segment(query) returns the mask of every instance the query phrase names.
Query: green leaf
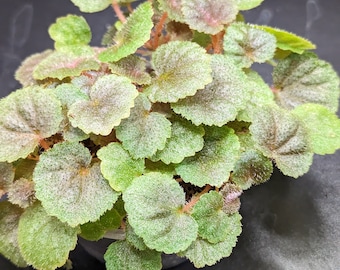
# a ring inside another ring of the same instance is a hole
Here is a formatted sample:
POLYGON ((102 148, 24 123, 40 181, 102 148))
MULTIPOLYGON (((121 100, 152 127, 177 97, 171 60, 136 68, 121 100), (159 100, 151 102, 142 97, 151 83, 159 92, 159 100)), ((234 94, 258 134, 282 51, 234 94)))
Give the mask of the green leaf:
POLYGON ((181 9, 184 16, 185 21, 190 27, 192 29, 212 35, 216 34, 224 29, 224 25, 228 24, 235 20, 238 12, 237 6, 234 0, 223 0, 225 1, 217 0, 204 1, 198 0, 181 0, 182 7, 181 9))
POLYGON ((74 249, 77 243, 77 234, 80 231, 78 227, 73 228, 55 218, 48 215, 40 204, 35 204, 35 205, 27 209, 20 218, 18 230, 18 239, 20 250, 25 260, 36 269, 53 270, 64 265, 69 256, 69 252, 74 249))
POLYGON ((13 182, 10 187, 9 187, 7 196, 9 201, 12 203, 17 205, 22 208, 26 208, 30 206, 35 200, 35 196, 34 185, 33 181, 24 178, 20 178, 13 182))
POLYGON ((309 103, 314 103, 322 105, 328 108, 333 112, 336 112, 338 107, 338 100, 340 92, 339 87, 339 79, 336 73, 330 64, 317 58, 317 56, 311 53, 305 53, 301 55, 293 54, 286 58, 278 62, 277 66, 273 69, 273 81, 276 93, 275 97, 278 104, 283 107, 288 109, 292 109, 302 104, 309 103))
POLYGON ((128 243, 129 243, 137 249, 143 251, 148 249, 148 248, 145 244, 142 238, 137 235, 129 223, 127 223, 126 232, 126 239, 128 243))
POLYGON ((228 26, 223 42, 224 54, 228 57, 232 59, 237 66, 249 68, 254 62, 263 63, 273 58, 276 48, 276 40, 274 36, 266 31, 262 30, 256 28, 251 25, 241 22, 237 22, 228 26))
POLYGON ((109 246, 104 256, 106 267, 109 270, 124 270, 128 269, 132 270, 136 269, 145 270, 158 270, 162 268, 161 257, 161 253, 153 250, 147 250, 141 251, 137 249, 131 245, 126 241, 116 241, 109 246))
POLYGON ((305 125, 310 139, 312 151, 316 153, 321 155, 328 154, 332 154, 340 148, 340 120, 337 115, 330 111, 326 108, 320 105, 316 104, 305 104, 300 106, 299 106, 292 111, 305 125))
POLYGON ((309 50, 317 48, 316 47, 316 46, 308 40, 295 34, 277 28, 273 28, 268 26, 264 26, 254 25, 255 28, 261 29, 275 36, 277 41, 277 48, 278 48, 285 51, 291 51, 298 54, 302 54, 305 50, 309 50))
POLYGON ((79 7, 80 11, 90 13, 98 12, 103 10, 107 8, 112 4, 112 0, 94 0, 96 1, 90 0, 71 0, 71 2, 78 7, 79 7))
POLYGON ((22 256, 20 251, 17 238, 18 232, 18 226, 20 217, 24 211, 19 207, 14 205, 6 201, 1 201, 0 204, 0 254, 8 259, 18 267, 26 267, 27 263, 22 256))
POLYGON ((194 125, 189 121, 182 118, 177 117, 172 120, 171 137, 167 141, 164 149, 157 151, 156 155, 151 159, 156 160, 162 160, 165 164, 176 163, 180 163, 185 157, 194 156, 196 152, 200 151, 203 147, 204 143, 203 137, 205 132, 203 127, 194 125))
POLYGON ((65 47, 79 45, 86 45, 90 42, 92 37, 91 30, 84 17, 75 15, 70 15, 62 17, 57 18, 56 23, 52 24, 48 30, 50 36, 55 42, 54 46, 57 50, 65 47))
POLYGON ((97 153, 98 158, 101 160, 101 171, 104 177, 108 180, 110 185, 114 190, 119 191, 125 191, 126 189, 132 182, 136 177, 141 176, 144 171, 144 159, 133 159, 128 152, 124 149, 120 143, 114 142, 106 146, 101 148, 97 153))
POLYGON ((308 137, 308 132, 298 118, 289 112, 275 106, 260 107, 257 112, 253 117, 253 121, 250 129, 257 147, 265 156, 274 159, 277 167, 286 175, 296 178, 307 172, 312 163, 313 153, 311 152, 308 137))
POLYGON ((263 1, 264 0, 235 0, 237 6, 239 10, 249 10, 254 8, 260 5, 263 1))
MULTIPOLYGON (((83 71, 92 70, 97 70, 100 68, 100 64, 95 58, 94 53, 89 50, 85 50, 85 52, 83 53, 76 54, 72 52, 55 51, 49 55, 36 66, 33 72, 33 78, 36 80, 43 80, 47 78, 55 78, 61 80, 68 77, 79 76, 83 71)), ((76 47, 80 50, 81 48, 76 47)))
POLYGON ((151 84, 145 91, 152 102, 158 101, 161 102, 175 102, 182 98, 193 95, 200 89, 212 81, 210 62, 211 57, 207 54, 205 50, 195 43, 187 41, 173 41, 158 47, 152 56, 152 65, 155 71, 156 76, 151 84))
POLYGON ((92 87, 89 94, 89 100, 85 101, 79 101, 72 104, 69 110, 68 115, 71 123, 74 127, 78 127, 88 134, 91 133, 105 135, 109 135, 114 127, 120 124, 121 120, 128 117, 130 113, 130 108, 134 106, 134 99, 137 97, 138 93, 135 86, 131 83, 129 79, 112 74, 101 77, 97 80, 92 87))
POLYGON ((115 35, 113 39, 115 45, 108 48, 99 54, 99 59, 103 62, 115 62, 136 52, 137 49, 142 46, 150 39, 150 35, 153 24, 152 20, 153 12, 152 6, 150 2, 146 2, 139 5, 129 17, 122 27, 115 35))
POLYGON ((231 220, 230 228, 228 236, 224 241, 214 244, 207 241, 199 237, 186 251, 179 253, 180 256, 184 256, 188 258, 192 262, 196 268, 201 268, 205 266, 211 266, 215 264, 223 258, 230 256, 232 252, 233 247, 235 247, 237 242, 237 238, 241 233, 241 216, 237 213, 231 220))
POLYGON ((119 228, 121 224, 122 219, 124 218, 114 207, 110 210, 106 211, 97 221, 93 222, 86 223, 80 226, 81 232, 80 236, 85 239, 91 241, 97 241, 102 238, 104 237, 105 233, 109 230, 114 230, 119 228))
POLYGON ((160 9, 167 13, 169 18, 172 20, 180 22, 184 22, 184 20, 185 20, 181 9, 182 5, 182 0, 174 0, 170 1, 164 0, 158 0, 160 7, 160 9))
POLYGON ((12 164, 10 163, 4 162, 0 162, 0 199, 6 192, 7 194, 8 189, 11 185, 13 182, 15 173, 14 172, 14 168, 12 164))
POLYGON ((198 91, 194 96, 185 98, 171 105, 173 110, 177 113, 190 120, 196 125, 200 125, 201 124, 222 126, 228 122, 235 119, 239 111, 245 108, 250 97, 250 89, 247 78, 241 70, 233 64, 231 60, 221 55, 216 55, 212 57, 213 77, 213 81, 205 87, 205 89, 198 91))
POLYGON ((178 183, 173 179, 171 175, 167 175, 159 173, 151 173, 141 176, 134 180, 123 195, 123 199, 125 202, 125 208, 127 212, 130 224, 138 235, 143 238, 144 242, 149 248, 169 254, 185 250, 197 238, 197 224, 192 217, 181 211, 185 203, 185 193, 178 183))
POLYGON ((223 199, 222 195, 215 191, 211 191, 211 192, 204 194, 194 206, 191 213, 193 218, 195 219, 198 224, 198 231, 199 237, 207 240, 211 243, 217 243, 226 240, 230 233, 230 226, 235 224, 236 222, 240 220, 240 216, 238 214, 230 216, 223 212, 223 199))
POLYGON ((52 90, 41 88, 37 86, 31 86, 15 91, 8 96, 0 100, 0 162, 7 161, 12 162, 20 158, 24 158, 33 151, 38 145, 40 140, 47 138, 59 131, 59 126, 63 118, 61 105, 59 101, 54 95, 52 90))
POLYGON ((233 130, 225 126, 220 128, 216 127, 206 127, 205 142, 203 149, 194 156, 185 158, 181 163, 176 166, 176 173, 181 176, 183 180, 197 186, 202 187, 208 184, 212 186, 220 187, 223 183, 227 181, 236 161, 237 160, 240 146, 238 139, 233 130))
POLYGON ((243 191, 241 188, 234 184, 229 182, 227 182, 222 188, 219 193, 222 195, 223 199, 223 204, 222 211, 230 216, 231 215, 235 216, 234 214, 238 213, 241 205, 240 197, 243 191))
POLYGON ((91 165, 91 155, 88 149, 78 143, 64 142, 55 145, 52 149, 42 154, 33 174, 33 179, 35 183, 36 196, 42 203, 48 214, 58 217, 61 221, 66 222, 72 227, 91 221, 97 220, 106 210, 111 209, 114 203, 118 198, 119 194, 111 189, 108 183, 101 174, 98 162, 91 165))
POLYGON ((146 159, 145 162, 145 167, 146 165, 145 172, 145 173, 154 172, 159 172, 164 174, 168 174, 175 175, 176 173, 174 165, 176 164, 166 164, 161 161, 155 162, 153 162, 148 159, 146 159))
POLYGON ((122 59, 115 63, 109 63, 108 66, 112 73, 119 75, 128 77, 132 82, 142 85, 145 84, 150 84, 151 82, 151 77, 146 71, 146 61, 143 59, 135 55, 132 55, 122 59))
POLYGON ((150 112, 151 108, 151 104, 143 94, 141 94, 136 98, 135 107, 131 110, 131 114, 129 118, 122 121, 122 122, 116 129, 116 135, 119 140, 122 141, 123 147, 128 150, 132 157, 136 159, 153 156, 158 149, 162 149, 165 147, 166 141, 171 135, 171 123, 163 114, 155 112, 150 112))
POLYGON ((40 53, 33 54, 25 59, 21 64, 19 68, 16 70, 15 75, 15 79, 19 81, 24 87, 28 86, 32 86, 37 84, 37 82, 33 77, 33 72, 37 65, 54 51, 50 50, 45 50, 44 52, 40 53))

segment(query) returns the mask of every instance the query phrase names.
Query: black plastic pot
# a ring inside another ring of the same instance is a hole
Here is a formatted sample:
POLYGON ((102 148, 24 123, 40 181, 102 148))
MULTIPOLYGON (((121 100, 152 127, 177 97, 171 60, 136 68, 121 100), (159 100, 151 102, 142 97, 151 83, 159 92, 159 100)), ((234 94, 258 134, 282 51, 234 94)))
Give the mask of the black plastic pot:
MULTIPOLYGON (((310 172, 297 180, 282 176, 277 170, 269 182, 245 192, 242 196, 241 213, 243 217, 243 232, 232 255, 214 266, 203 269, 258 270, 334 270, 340 267, 340 221, 338 211, 340 204, 340 150, 336 154, 322 157, 316 156, 310 172)), ((68 0, 1 0, 0 17, 0 89, 2 97, 19 87, 13 77, 13 73, 23 59, 30 54, 42 51, 53 46, 47 32, 48 26, 55 21, 56 17, 79 12, 68 0)), ((340 73, 340 15, 340 0, 266 0, 261 7, 245 14, 246 19, 251 22, 267 24, 285 29, 307 37, 318 46, 317 52, 320 57, 332 63, 335 69, 340 73)), ((102 263, 88 254, 79 244, 70 255, 75 270, 106 269, 102 263)), ((114 21, 114 14, 109 10, 100 13, 86 15, 94 33, 92 44, 99 44, 106 25, 114 21)), ((0 269, 11 270, 19 269, 0 256, 0 269)), ((176 270, 190 270, 195 269, 188 261, 174 268, 176 270)), ((259 70, 264 73, 269 72, 258 65, 259 70)))

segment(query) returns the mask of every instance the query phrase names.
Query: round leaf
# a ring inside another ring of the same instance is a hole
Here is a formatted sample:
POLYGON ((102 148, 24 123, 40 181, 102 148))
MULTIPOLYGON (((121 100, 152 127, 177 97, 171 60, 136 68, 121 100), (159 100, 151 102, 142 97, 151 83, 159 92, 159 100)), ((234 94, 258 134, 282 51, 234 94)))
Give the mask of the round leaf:
POLYGON ((33 174, 33 179, 35 183, 36 196, 42 203, 48 214, 58 217, 61 221, 66 222, 73 227, 91 221, 97 220, 106 210, 111 209, 119 194, 113 191, 101 174, 99 164, 96 163, 91 166, 91 155, 88 149, 78 143, 65 142, 57 144, 50 150, 42 154, 33 174))
POLYGON ((264 0, 234 0, 236 3, 239 10, 247 10, 252 9, 260 5, 263 1, 264 0))
POLYGON ((109 181, 111 187, 115 190, 120 191, 124 191, 132 182, 136 177, 141 176, 144 170, 144 159, 133 159, 127 151, 122 147, 120 143, 113 142, 106 146, 101 148, 97 153, 98 158, 101 160, 101 165, 100 165, 103 176, 109 181))
POLYGON ((79 7, 80 11, 85 12, 92 13, 101 11, 107 8, 112 4, 112 0, 94 0, 96 1, 90 0, 71 0, 71 2, 78 7, 79 7))
POLYGON ((333 112, 336 112, 338 107, 338 100, 340 92, 339 87, 339 79, 336 73, 330 64, 322 60, 319 60, 313 53, 305 53, 301 55, 293 54, 283 60, 279 61, 273 72, 273 81, 276 92, 276 101, 281 106, 288 109, 292 109, 302 104, 309 103, 314 103, 322 105, 328 108, 333 112))
POLYGON ((150 86, 145 90, 152 102, 158 101, 161 102, 175 102, 184 97, 194 95, 198 89, 202 89, 206 85, 212 81, 210 62, 210 57, 202 47, 195 43, 187 41, 173 41, 158 47, 152 56, 152 64, 155 71, 156 77, 150 86))
POLYGON ((200 90, 193 96, 185 98, 171 105, 173 110, 177 113, 190 120, 196 125, 200 125, 201 124, 222 126, 235 119, 239 111, 245 107, 250 97, 250 90, 248 80, 244 73, 239 68, 234 65, 230 59, 220 55, 216 55, 212 57, 213 77, 213 81, 202 90, 200 90))
POLYGON ((0 162, 5 161, 11 162, 20 158, 24 158, 33 151, 38 145, 40 140, 50 137, 59 131, 59 126, 63 118, 61 105, 59 101, 54 95, 52 90, 41 88, 37 86, 32 86, 21 89, 14 92, 0 101, 0 162))
POLYGON ((197 224, 192 217, 181 211, 185 203, 185 193, 178 183, 173 179, 171 175, 167 175, 159 173, 149 173, 134 180, 123 195, 123 199, 125 202, 125 208, 127 212, 130 225, 132 226, 137 235, 143 238, 144 242, 149 248, 169 254, 185 250, 197 238, 197 224))
POLYGON ((170 1, 166 0, 158 0, 160 7, 164 12, 167 12, 169 18, 176 21, 180 22, 184 22, 184 19, 183 14, 181 10, 181 6, 182 0, 174 0, 170 1))
POLYGON ((181 176, 183 180, 197 186, 202 187, 207 184, 218 187, 228 180, 230 174, 238 157, 240 145, 238 139, 233 130, 225 126, 220 128, 216 127, 212 127, 206 128, 205 143, 203 149, 194 156, 185 158, 180 164, 176 165, 176 173, 181 176))
POLYGON ((73 228, 63 223, 56 218, 48 215, 40 204, 35 204, 35 205, 27 209, 23 214, 20 219, 18 230, 18 240, 21 252, 26 261, 36 269, 53 270, 64 265, 69 256, 69 252, 74 249, 77 243, 77 233, 79 233, 79 227, 73 228))
POLYGON ((130 113, 130 108, 134 106, 134 100, 138 94, 135 86, 131 83, 129 79, 112 74, 101 77, 97 80, 92 87, 89 94, 89 100, 85 101, 81 100, 71 105, 68 115, 71 123, 74 127, 78 127, 88 134, 91 133, 105 135, 109 135, 114 127, 120 124, 121 120, 128 117, 130 113))

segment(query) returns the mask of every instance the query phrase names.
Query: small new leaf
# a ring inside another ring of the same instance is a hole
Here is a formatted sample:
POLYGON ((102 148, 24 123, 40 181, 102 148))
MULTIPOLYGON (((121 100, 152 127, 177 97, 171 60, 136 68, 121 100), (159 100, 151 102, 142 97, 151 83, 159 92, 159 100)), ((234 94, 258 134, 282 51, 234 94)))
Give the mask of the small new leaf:
POLYGON ((235 119, 239 111, 245 108, 250 97, 250 89, 248 80, 244 73, 226 57, 221 55, 215 55, 212 57, 213 77, 213 81, 202 90, 200 90, 193 96, 185 98, 171 105, 173 110, 177 113, 190 120, 196 125, 201 125, 199 124, 222 126, 235 119))
POLYGON ((238 12, 237 6, 234 0, 212 0, 208 1, 194 0, 181 0, 182 7, 181 9, 184 16, 184 20, 190 27, 192 29, 212 35, 216 34, 224 29, 224 25, 228 24, 235 20, 238 12))
POLYGON ((126 241, 116 241, 109 246, 104 256, 106 267, 107 270, 124 270, 128 269, 151 270, 158 270, 162 268, 161 257, 161 253, 154 250, 147 249, 142 251, 137 249, 126 241))
POLYGON ((235 0, 237 6, 239 10, 249 10, 254 8, 260 5, 263 1, 264 0, 235 0))
POLYGON ((19 247, 17 238, 18 232, 18 228, 19 220, 23 212, 23 209, 10 203, 6 201, 1 201, 0 204, 0 254, 8 259, 18 267, 26 267, 27 265, 26 261, 22 256, 19 247))
POLYGON ((307 172, 312 162, 313 154, 311 151, 308 138, 308 133, 306 129, 299 119, 291 113, 276 106, 267 106, 258 109, 257 113, 254 114, 252 124, 250 127, 251 132, 258 149, 267 157, 274 159, 277 167, 286 175, 296 178, 307 172))
POLYGON ((322 105, 326 107, 333 112, 336 112, 338 107, 338 100, 340 92, 339 87, 339 79, 336 73, 330 64, 322 60, 318 59, 316 55, 312 53, 305 53, 301 55, 293 54, 286 58, 278 62, 277 66, 273 69, 273 80, 276 100, 279 105, 287 109, 292 109, 302 104, 309 103, 314 103, 322 105))
POLYGON ((228 180, 230 174, 238 157, 240 145, 237 137, 232 129, 225 126, 220 128, 216 127, 206 127, 205 142, 203 149, 194 156, 185 158, 181 163, 176 166, 176 173, 181 176, 183 180, 197 186, 202 187, 207 184, 218 187, 228 180))
POLYGON ((76 5, 82 12, 92 13, 101 11, 107 8, 112 4, 112 0, 94 0, 96 1, 90 0, 71 0, 75 6, 76 5))
POLYGON ((0 162, 7 161, 12 162, 20 158, 24 158, 33 151, 39 145, 39 141, 52 135, 59 131, 59 126, 63 118, 61 105, 59 101, 54 95, 52 90, 41 88, 37 86, 31 86, 15 91, 8 96, 0 100, 0 162))
POLYGON ((133 159, 130 155, 128 151, 124 149, 120 143, 113 142, 106 146, 101 148, 97 153, 98 158, 101 160, 101 171, 104 177, 108 180, 110 185, 114 190, 119 191, 125 191, 126 189, 132 182, 136 177, 141 176, 144 171, 144 159, 133 159))
POLYGON ((91 30, 85 19, 81 16, 73 15, 66 15, 68 16, 58 18, 55 23, 50 26, 48 30, 50 36, 55 42, 55 46, 56 50, 70 46, 82 45, 86 45, 90 42, 92 37, 91 30))
POLYGON ((64 265, 69 256, 69 252, 74 249, 77 243, 77 235, 80 231, 78 227, 73 228, 62 222, 56 218, 48 215, 40 204, 35 204, 23 213, 20 219, 18 229, 18 239, 20 250, 25 260, 36 269, 53 270, 64 265))
POLYGON ((245 67, 247 68, 251 66, 254 62, 263 63, 273 58, 276 48, 276 41, 275 37, 271 34, 263 30, 257 29, 251 25, 246 24, 242 22, 238 22, 232 24, 228 27, 223 41, 224 53, 225 55, 233 60, 235 64, 243 68, 245 67))
POLYGON ((327 154, 332 154, 340 148, 340 121, 336 114, 330 111, 326 108, 320 105, 316 104, 305 104, 300 106, 299 106, 292 111, 294 115, 295 115, 304 123, 309 135, 312 150, 314 153, 322 155, 327 154))
POLYGON ((164 148, 167 140, 171 135, 171 123, 163 114, 156 112, 150 112, 151 104, 145 95, 141 94, 136 99, 135 106, 131 111, 130 117, 122 121, 122 122, 116 129, 116 135, 119 140, 122 141, 123 147, 128 150, 132 157, 136 159, 154 156, 157 150, 164 148))
POLYGON ((61 221, 66 222, 71 226, 75 227, 79 224, 83 224, 89 221, 96 221, 106 210, 111 209, 113 205, 118 198, 119 194, 111 189, 108 183, 103 177, 100 171, 100 167, 98 163, 91 164, 91 155, 88 149, 78 143, 64 142, 55 145, 52 149, 42 154, 38 163, 34 170, 33 179, 35 184, 36 196, 42 203, 49 215, 58 217, 61 221))
POLYGON ((178 183, 173 179, 172 175, 163 174, 154 172, 146 174, 135 179, 123 195, 123 199, 125 203, 125 208, 129 218, 129 222, 136 234, 143 238, 144 242, 149 248, 169 254, 178 252, 187 249, 197 236, 197 224, 192 217, 181 211, 185 203, 185 193, 178 183))
POLYGON ((129 79, 113 74, 101 77, 97 80, 92 87, 89 94, 89 100, 84 101, 82 100, 73 103, 69 109, 68 116, 71 123, 74 127, 78 127, 88 134, 91 133, 105 135, 109 135, 114 127, 120 124, 121 120, 128 117, 130 113, 130 108, 134 106, 134 100, 139 93, 129 79))
POLYGON ((160 7, 164 12, 167 12, 169 18, 175 21, 180 22, 184 22, 185 20, 181 9, 182 5, 182 0, 170 0, 172 1, 164 0, 158 0, 160 7))
POLYGON ((210 62, 211 57, 207 54, 205 50, 195 43, 187 41, 173 41, 159 47, 152 55, 152 63, 156 76, 151 85, 147 88, 145 90, 152 102, 175 102, 182 98, 193 95, 200 89, 212 81, 210 62))
POLYGON ((113 40, 115 44, 100 53, 98 57, 101 61, 106 62, 115 62, 136 52, 137 49, 142 46, 149 40, 151 31, 153 24, 152 20, 153 12, 152 6, 150 2, 146 2, 139 5, 129 17, 120 30, 116 32, 113 40))

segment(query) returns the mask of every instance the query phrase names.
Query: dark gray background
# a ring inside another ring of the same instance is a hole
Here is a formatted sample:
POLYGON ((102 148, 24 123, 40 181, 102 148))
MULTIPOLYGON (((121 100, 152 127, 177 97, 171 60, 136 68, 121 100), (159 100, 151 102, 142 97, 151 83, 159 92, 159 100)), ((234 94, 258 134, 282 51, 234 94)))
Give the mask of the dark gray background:
MULTIPOLYGON (((214 266, 204 269, 258 270, 333 270, 340 269, 340 217, 338 212, 340 204, 340 150, 334 155, 316 156, 310 172, 297 180, 282 176, 277 170, 270 181, 260 186, 251 188, 242 195, 241 213, 243 217, 243 232, 232 255, 214 266)), ((56 17, 79 12, 68 0, 0 0, 0 85, 1 97, 20 87, 13 78, 14 71, 26 56, 54 46, 47 33, 48 26, 55 21, 56 17)), ((262 6, 245 14, 248 21, 261 24, 267 24, 285 29, 307 37, 318 46, 317 52, 321 58, 330 62, 340 74, 340 0, 265 0, 262 6)), ((107 25, 111 24, 116 19, 110 9, 100 13, 85 15, 94 33, 92 43, 98 45, 107 25)), ((81 247, 77 247, 71 254, 75 270, 104 269, 102 265, 88 255, 81 247)), ((0 256, 0 269, 9 270, 18 269, 0 256)), ((262 66, 257 66, 269 83, 270 81, 268 70, 262 66)), ((195 269, 187 263, 174 268, 178 270, 186 270, 195 269)))

